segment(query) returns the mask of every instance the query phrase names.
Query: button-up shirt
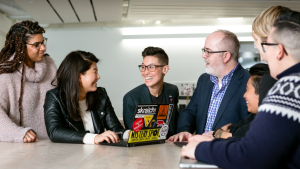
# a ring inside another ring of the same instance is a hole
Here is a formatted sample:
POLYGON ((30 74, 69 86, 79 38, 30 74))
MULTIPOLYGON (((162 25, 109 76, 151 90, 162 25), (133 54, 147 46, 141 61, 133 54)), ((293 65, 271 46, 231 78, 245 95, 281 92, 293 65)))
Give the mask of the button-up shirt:
POLYGON ((206 125, 205 128, 205 132, 211 131, 217 114, 219 108, 226 91, 234 72, 236 69, 239 63, 235 66, 235 68, 230 71, 227 75, 222 78, 222 84, 219 84, 218 78, 214 76, 210 75, 210 79, 214 84, 211 97, 210 103, 207 115, 206 125))

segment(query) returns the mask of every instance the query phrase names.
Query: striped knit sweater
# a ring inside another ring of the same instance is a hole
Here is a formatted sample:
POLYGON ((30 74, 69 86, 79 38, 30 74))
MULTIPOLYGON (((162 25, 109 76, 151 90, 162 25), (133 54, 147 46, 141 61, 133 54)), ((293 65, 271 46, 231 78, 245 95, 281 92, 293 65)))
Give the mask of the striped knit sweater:
POLYGON ((279 80, 270 90, 259 109, 256 117, 250 126, 250 128, 245 137, 240 139, 230 139, 227 141, 216 139, 210 142, 203 142, 198 145, 195 152, 195 159, 217 165, 222 168, 238 169, 245 168, 265 169, 270 168, 300 168, 300 63, 298 63, 277 76, 279 80))

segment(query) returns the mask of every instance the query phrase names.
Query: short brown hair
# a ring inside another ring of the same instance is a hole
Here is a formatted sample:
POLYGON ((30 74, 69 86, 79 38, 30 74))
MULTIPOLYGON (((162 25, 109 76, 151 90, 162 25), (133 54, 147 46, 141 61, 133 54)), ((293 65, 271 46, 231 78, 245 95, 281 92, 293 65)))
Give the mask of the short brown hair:
POLYGON ((150 47, 145 48, 143 52, 142 53, 143 58, 145 58, 147 56, 153 56, 157 58, 158 58, 158 59, 161 65, 162 64, 168 65, 169 61, 168 55, 166 53, 162 48, 149 46, 150 47))
POLYGON ((289 21, 278 21, 280 22, 276 22, 273 27, 275 29, 272 35, 272 37, 275 43, 279 43, 283 45, 287 51, 288 53, 294 60, 299 61, 300 61, 300 55, 299 57, 300 47, 300 40, 299 42, 300 36, 300 25, 297 23, 289 21))
POLYGON ((221 41, 221 45, 225 48, 222 50, 227 50, 232 56, 233 60, 237 62, 238 60, 239 55, 240 43, 236 35, 233 33, 227 30, 218 30, 215 32, 220 32, 224 34, 225 35, 221 41))
MULTIPOLYGON (((262 38, 267 38, 274 23, 281 13, 287 10, 292 10, 288 8, 281 6, 273 6, 271 7, 266 9, 260 14, 256 17, 252 24, 252 29, 254 33, 258 36, 262 38)), ((254 38, 253 34, 252 35, 254 38)))

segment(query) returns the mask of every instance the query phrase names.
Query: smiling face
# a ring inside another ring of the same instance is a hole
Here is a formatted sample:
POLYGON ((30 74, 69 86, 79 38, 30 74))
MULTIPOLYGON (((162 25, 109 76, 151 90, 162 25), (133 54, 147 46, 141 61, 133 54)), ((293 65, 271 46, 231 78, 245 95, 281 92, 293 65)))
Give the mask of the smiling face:
POLYGON ((255 93, 255 89, 252 82, 253 82, 253 77, 254 76, 250 77, 247 83, 246 90, 246 91, 243 97, 245 98, 248 109, 248 111, 254 114, 257 114, 259 99, 259 95, 255 93))
POLYGON ((44 40, 44 38, 42 34, 35 34, 37 35, 32 35, 32 36, 27 42, 25 53, 26 57, 26 61, 33 62, 38 62, 43 60, 44 52, 45 54, 46 49, 44 45, 42 45, 38 48, 34 46, 36 45, 27 45, 30 44, 34 44, 45 41, 44 40))
MULTIPOLYGON (((154 72, 150 72, 147 67, 145 71, 141 72, 141 74, 146 85, 147 86, 152 88, 157 87, 161 87, 163 84, 164 75, 167 73, 168 65, 167 65, 163 67, 156 67, 155 71, 154 72)), ((159 59, 153 56, 146 56, 143 60, 142 65, 148 66, 151 65, 163 65, 159 63, 159 59)))
MULTIPOLYGON (((225 53, 212 53, 207 56, 203 51, 202 58, 203 56, 205 63, 206 61, 206 73, 218 77, 222 72, 225 68, 225 64, 223 63, 223 59, 222 55, 225 53)), ((211 34, 206 38, 205 45, 205 50, 212 51, 220 51, 219 46, 220 42, 224 36, 221 32, 216 32, 211 34)))
POLYGON ((79 92, 85 93, 92 92, 97 90, 97 82, 100 78, 97 67, 96 62, 93 62, 90 67, 90 69, 83 73, 84 74, 79 73, 79 92))
POLYGON ((267 63, 267 60, 265 54, 262 49, 261 43, 264 42, 266 42, 266 40, 263 40, 262 42, 262 38, 257 35, 253 32, 254 44, 254 45, 258 50, 260 54, 260 57, 261 61, 266 61, 267 63))

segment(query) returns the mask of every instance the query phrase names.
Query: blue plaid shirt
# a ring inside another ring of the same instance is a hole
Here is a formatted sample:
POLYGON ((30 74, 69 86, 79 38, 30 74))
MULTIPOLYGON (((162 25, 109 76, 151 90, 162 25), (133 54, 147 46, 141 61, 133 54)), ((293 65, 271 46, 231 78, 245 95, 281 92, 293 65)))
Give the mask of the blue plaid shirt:
POLYGON ((205 128, 205 132, 211 131, 214 123, 215 118, 217 114, 218 110, 228 86, 235 70, 239 64, 240 63, 238 63, 233 70, 230 71, 227 75, 222 78, 222 85, 221 89, 219 89, 219 85, 218 78, 214 76, 210 75, 210 79, 214 84, 213 91, 212 89, 212 94, 208 111, 207 116, 206 124, 205 128))

